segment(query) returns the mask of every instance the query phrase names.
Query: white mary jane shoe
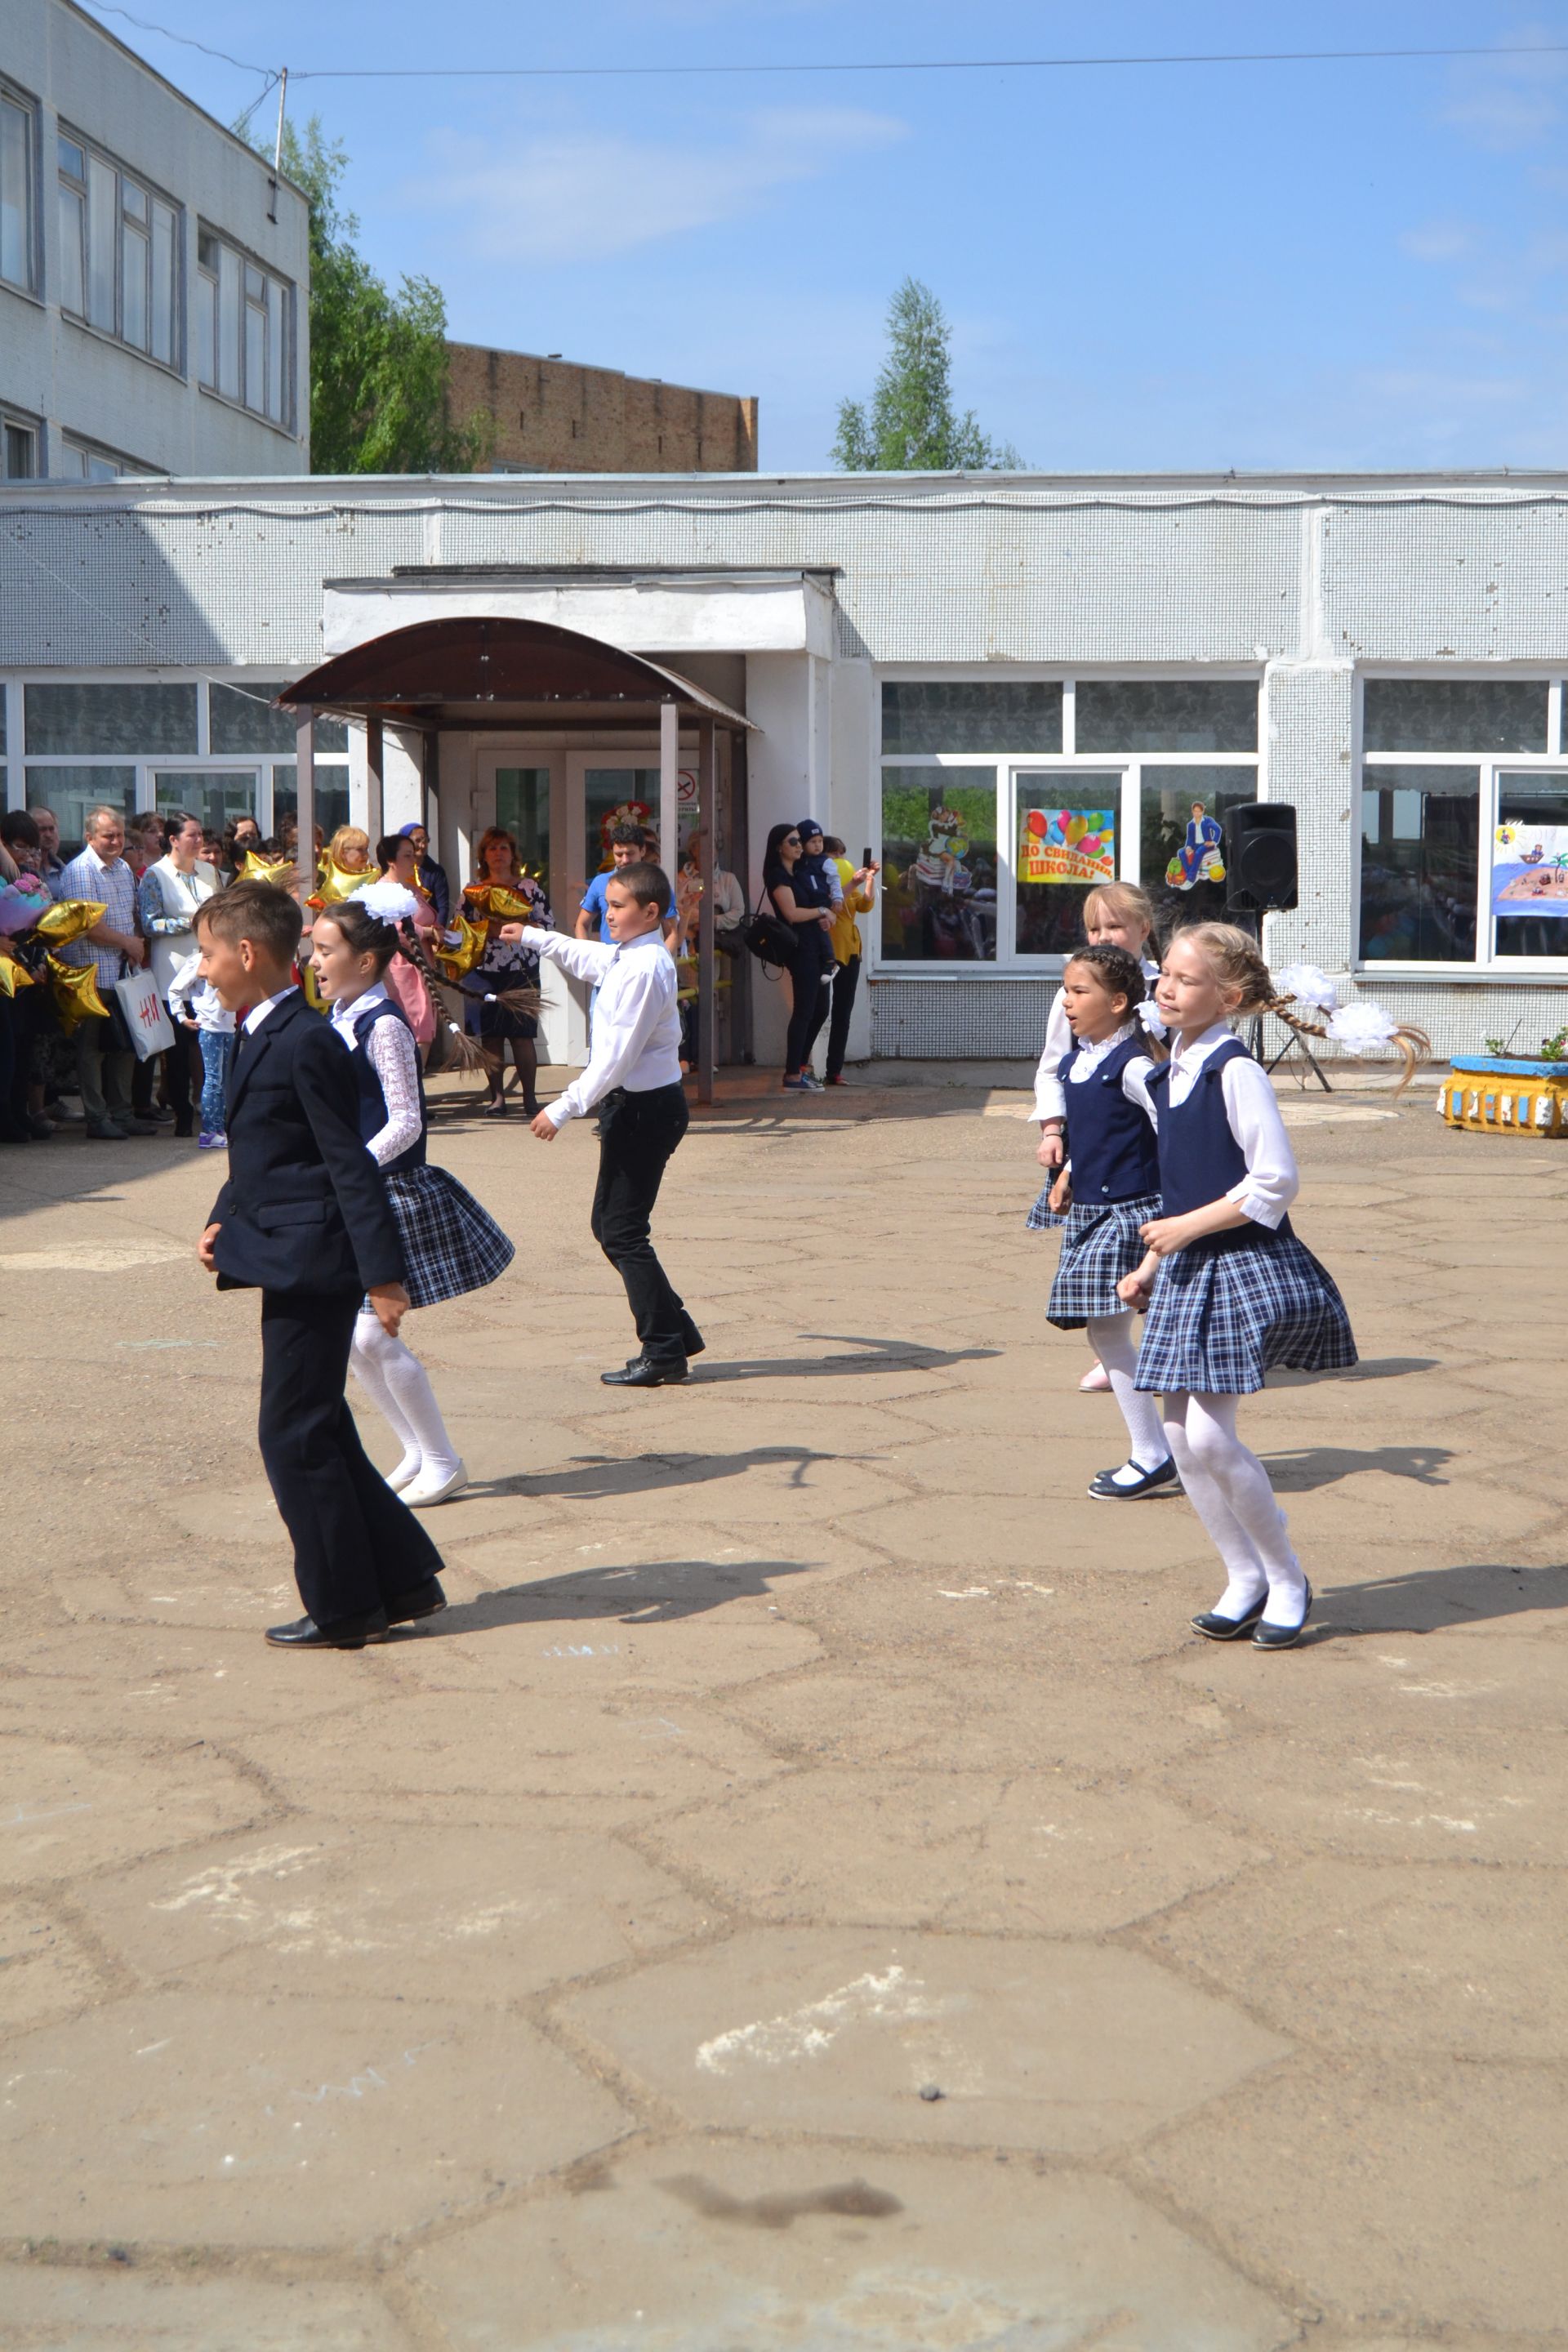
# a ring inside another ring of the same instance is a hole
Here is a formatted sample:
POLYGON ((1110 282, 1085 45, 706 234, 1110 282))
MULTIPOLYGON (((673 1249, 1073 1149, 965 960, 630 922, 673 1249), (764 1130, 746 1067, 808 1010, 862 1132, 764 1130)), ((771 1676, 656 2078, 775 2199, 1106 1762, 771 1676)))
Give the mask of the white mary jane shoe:
POLYGON ((466 1486, 468 1481, 466 1466, 460 1459, 451 1473, 443 1479, 426 1477, 423 1472, 414 1483, 403 1490, 402 1499, 411 1508, 427 1507, 441 1503, 450 1498, 466 1486))
POLYGON ((395 1493, 402 1493, 418 1480, 422 1474, 422 1464, 417 1462, 411 1467, 399 1466, 393 1471, 384 1475, 384 1483, 395 1493))

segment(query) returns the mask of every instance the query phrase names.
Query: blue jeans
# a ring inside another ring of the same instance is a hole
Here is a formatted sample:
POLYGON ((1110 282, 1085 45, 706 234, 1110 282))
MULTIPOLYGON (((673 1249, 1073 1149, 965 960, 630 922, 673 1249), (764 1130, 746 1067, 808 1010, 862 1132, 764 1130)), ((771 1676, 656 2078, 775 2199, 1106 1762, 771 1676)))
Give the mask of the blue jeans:
POLYGON ((203 1030, 198 1035, 204 1073, 200 1107, 200 1127, 203 1134, 223 1133, 226 1126, 226 1082, 232 1039, 228 1034, 203 1030))

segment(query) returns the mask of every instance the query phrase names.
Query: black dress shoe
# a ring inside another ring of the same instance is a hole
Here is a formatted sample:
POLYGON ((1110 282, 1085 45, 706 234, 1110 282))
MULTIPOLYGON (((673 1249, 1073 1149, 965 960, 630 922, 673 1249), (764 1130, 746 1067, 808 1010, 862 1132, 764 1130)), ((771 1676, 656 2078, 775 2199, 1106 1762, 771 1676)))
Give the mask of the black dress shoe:
POLYGON ((1140 1468, 1140 1476, 1134 1484, 1120 1481, 1119 1471, 1101 1471, 1092 1479, 1087 1490, 1090 1496, 1099 1499, 1134 1499, 1178 1481, 1178 1474, 1173 1459, 1169 1457, 1152 1470, 1142 1470, 1135 1464, 1118 1466, 1140 1468))
POLYGON ((1300 1641, 1312 1607, 1313 1594, 1310 1581, 1306 1581, 1304 1604, 1300 1621, 1295 1626, 1279 1626, 1259 1622, 1253 1635, 1252 1645, 1262 1650, 1282 1650, 1294 1645, 1300 1641))
POLYGON ((621 1370, 610 1371, 601 1375, 602 1383, 609 1385, 646 1388, 684 1382, 689 1377, 686 1359, 677 1359, 668 1362, 655 1362, 642 1356, 630 1360, 621 1370))
POLYGON ((369 1641, 380 1640, 388 1631, 388 1618, 384 1610, 378 1608, 369 1613, 338 1619, 327 1626, 319 1625, 308 1615, 289 1623, 267 1629, 266 1639, 269 1644, 292 1648, 326 1648, 339 1650, 362 1650, 369 1641))
POLYGON ((397 1625, 425 1619, 441 1612, 447 1604, 444 1591, 437 1579, 433 1578, 389 1600, 385 1605, 385 1616, 389 1625, 397 1625))
POLYGON ((1215 1641, 1229 1641, 1246 1633, 1258 1623, 1267 1601, 1267 1591, 1242 1618, 1232 1619, 1212 1612, 1194 1616, 1190 1622, 1193 1628, 1206 1638, 1215 1641))

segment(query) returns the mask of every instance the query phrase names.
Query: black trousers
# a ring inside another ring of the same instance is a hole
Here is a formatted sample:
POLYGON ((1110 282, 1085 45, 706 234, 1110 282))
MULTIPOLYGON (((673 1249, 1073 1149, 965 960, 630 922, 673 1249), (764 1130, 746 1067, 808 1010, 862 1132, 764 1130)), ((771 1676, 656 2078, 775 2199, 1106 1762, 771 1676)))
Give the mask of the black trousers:
POLYGON ((793 1003, 785 1048, 785 1074, 794 1076, 807 1066, 813 1046, 829 1011, 828 980, 835 967, 831 944, 826 931, 818 924, 798 927, 796 950, 790 970, 793 1003))
POLYGON ((666 1166, 686 1132, 689 1116, 682 1087, 673 1085, 644 1093, 614 1092, 602 1106, 600 1165, 592 1213, 593 1235, 624 1280, 642 1352, 651 1361, 680 1361, 702 1349, 701 1336, 664 1272, 650 1241, 650 1221, 666 1166))
POLYGON ((364 1454, 344 1392, 353 1327, 362 1299, 358 1291, 321 1296, 293 1291, 261 1293, 262 1373, 258 1435, 263 1461, 278 1507, 294 1544, 296 1577, 305 1612, 320 1625, 367 1612, 439 1573, 442 1564, 438 1552, 417 1518, 388 1486, 364 1454))
POLYGON ((861 959, 858 953, 836 967, 831 984, 831 1004, 826 1056, 826 1076, 832 1079, 842 1073, 846 1057, 851 1013, 861 970, 861 959))

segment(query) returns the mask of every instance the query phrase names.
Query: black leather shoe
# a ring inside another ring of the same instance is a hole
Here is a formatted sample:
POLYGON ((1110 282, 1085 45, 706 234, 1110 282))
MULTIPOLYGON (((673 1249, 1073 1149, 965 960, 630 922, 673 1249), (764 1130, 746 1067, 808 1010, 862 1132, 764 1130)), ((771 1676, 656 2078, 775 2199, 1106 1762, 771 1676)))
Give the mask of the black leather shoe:
POLYGON ((388 1624, 393 1626, 426 1619, 444 1610, 447 1604, 444 1591, 437 1579, 432 1578, 387 1601, 384 1612, 388 1624))
POLYGON ((1313 1596, 1311 1585, 1307 1580, 1304 1605, 1300 1622, 1294 1626, 1279 1626, 1259 1622, 1252 1637, 1252 1645, 1262 1650, 1282 1650, 1299 1643, 1312 1607, 1313 1596))
POLYGON ((1266 1592, 1241 1619, 1232 1619, 1212 1612, 1194 1616, 1190 1622, 1193 1628, 1206 1638, 1215 1641, 1230 1641, 1249 1631, 1260 1619, 1268 1597, 1266 1592))
POLYGON ((266 1639, 269 1644, 291 1648, 360 1650, 369 1642, 380 1640, 388 1631, 387 1612, 379 1608, 366 1614, 351 1616, 335 1621, 329 1626, 320 1626, 307 1615, 289 1623, 267 1629, 266 1639))
POLYGON ((1099 1499, 1134 1499, 1178 1481, 1178 1475, 1173 1459, 1169 1458, 1152 1470, 1142 1471, 1137 1483, 1119 1483, 1117 1472, 1102 1471, 1092 1479, 1087 1490, 1090 1496, 1099 1499))
POLYGON ((654 1362, 643 1356, 630 1360, 621 1370, 610 1371, 601 1375, 602 1383, 609 1385, 646 1388, 683 1382, 689 1378, 688 1364, 684 1359, 677 1359, 668 1362, 654 1362))

